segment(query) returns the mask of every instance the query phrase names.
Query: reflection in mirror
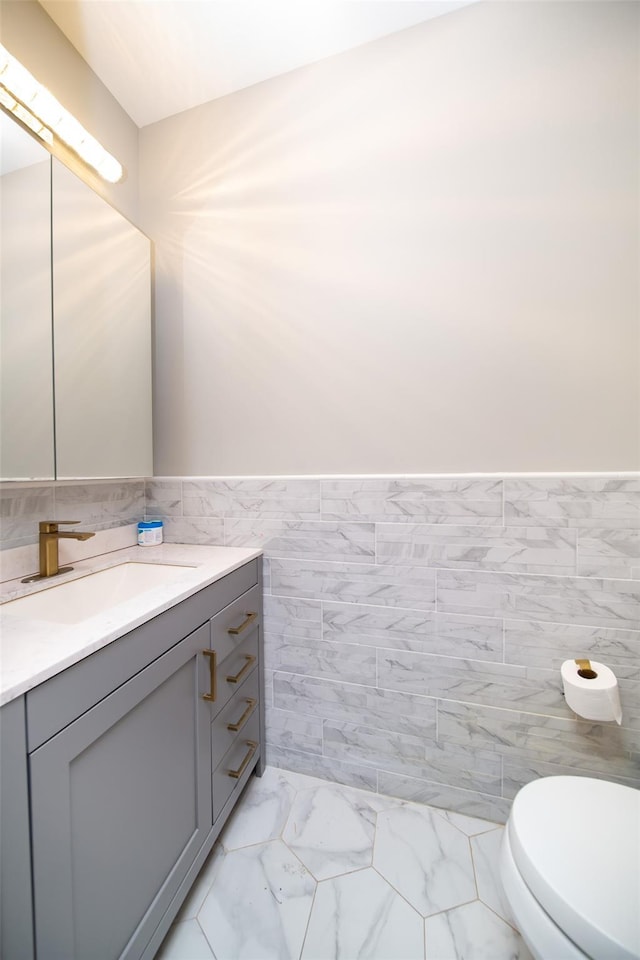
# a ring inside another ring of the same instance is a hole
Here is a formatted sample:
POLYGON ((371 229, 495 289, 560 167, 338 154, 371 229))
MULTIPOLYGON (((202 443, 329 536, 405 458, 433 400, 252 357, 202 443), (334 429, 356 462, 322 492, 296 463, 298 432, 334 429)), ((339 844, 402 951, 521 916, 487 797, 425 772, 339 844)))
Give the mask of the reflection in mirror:
POLYGON ((5 114, 0 113, 0 239, 2 255, 0 259, 0 476, 4 479, 51 479, 55 476, 53 419, 51 272, 51 159, 48 151, 5 114))
POLYGON ((150 241, 139 231, 56 159, 53 163, 53 263, 56 457, 58 479, 148 476, 152 471, 150 267, 150 241))

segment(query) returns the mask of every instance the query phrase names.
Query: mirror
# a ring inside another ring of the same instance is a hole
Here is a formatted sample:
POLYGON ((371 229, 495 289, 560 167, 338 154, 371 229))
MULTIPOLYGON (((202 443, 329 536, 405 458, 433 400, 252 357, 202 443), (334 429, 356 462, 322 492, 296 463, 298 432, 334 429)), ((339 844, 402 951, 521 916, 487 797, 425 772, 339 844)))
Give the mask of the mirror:
POLYGON ((54 158, 52 183, 54 352, 56 475, 58 479, 147 476, 152 472, 150 244, 147 238, 61 163, 54 158))
POLYGON ((0 335, 0 476, 6 480, 107 478, 147 476, 152 473, 150 242, 143 234, 6 115, 2 114, 1 220, 2 272, 0 335))
POLYGON ((55 475, 53 413, 52 324, 51 287, 51 158, 49 152, 6 115, 0 114, 0 239, 2 255, 0 261, 0 476, 10 479, 53 479, 55 475))

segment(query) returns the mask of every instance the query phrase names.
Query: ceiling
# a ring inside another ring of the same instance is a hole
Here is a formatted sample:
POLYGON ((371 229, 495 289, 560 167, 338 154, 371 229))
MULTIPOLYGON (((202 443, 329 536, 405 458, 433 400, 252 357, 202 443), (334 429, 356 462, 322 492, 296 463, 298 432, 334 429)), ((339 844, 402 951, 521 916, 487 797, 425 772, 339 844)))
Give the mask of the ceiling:
POLYGON ((176 113, 467 5, 475 0, 39 0, 46 11, 138 126, 142 127, 176 113))

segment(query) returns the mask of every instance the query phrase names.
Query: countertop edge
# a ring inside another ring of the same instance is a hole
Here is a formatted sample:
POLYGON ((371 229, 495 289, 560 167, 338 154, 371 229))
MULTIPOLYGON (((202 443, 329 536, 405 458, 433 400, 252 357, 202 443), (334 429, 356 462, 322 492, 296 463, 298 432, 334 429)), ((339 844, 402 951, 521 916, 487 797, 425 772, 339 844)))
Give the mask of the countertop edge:
POLYGON ((42 621, 19 620, 0 609, 0 621, 2 625, 2 659, 0 663, 0 707, 12 701, 169 609, 248 563, 263 556, 260 549, 166 543, 161 546, 145 548, 127 547, 75 564, 74 576, 65 578, 65 582, 130 561, 177 563, 194 570, 193 579, 185 579, 174 587, 163 585, 111 609, 109 615, 101 614, 72 626, 42 621), (6 670, 7 644, 21 644, 17 660, 24 659, 23 663, 13 663, 6 670), (56 646, 64 642, 64 637, 69 637, 68 650, 57 650, 56 646), (86 643, 82 642, 82 633, 90 635, 86 643), (30 659, 36 661, 31 668, 30 659), (144 549, 144 557, 138 552, 144 549))

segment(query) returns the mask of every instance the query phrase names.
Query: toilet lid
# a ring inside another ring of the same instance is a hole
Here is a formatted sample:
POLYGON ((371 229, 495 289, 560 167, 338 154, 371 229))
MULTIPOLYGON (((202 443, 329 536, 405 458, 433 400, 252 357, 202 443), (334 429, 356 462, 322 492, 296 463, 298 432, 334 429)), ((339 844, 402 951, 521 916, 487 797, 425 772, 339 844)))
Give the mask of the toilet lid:
POLYGON ((570 939, 594 960, 636 960, 640 955, 640 791, 606 781, 577 777, 557 776, 533 781, 520 790, 514 801, 508 823, 509 838, 515 862, 523 879, 539 903, 570 939))

